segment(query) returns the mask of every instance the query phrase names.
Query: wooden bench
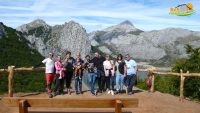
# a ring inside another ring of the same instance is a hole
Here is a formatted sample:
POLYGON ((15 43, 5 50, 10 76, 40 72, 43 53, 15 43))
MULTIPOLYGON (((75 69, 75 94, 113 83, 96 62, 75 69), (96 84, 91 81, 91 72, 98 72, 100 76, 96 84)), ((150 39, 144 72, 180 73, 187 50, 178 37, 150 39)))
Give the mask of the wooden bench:
POLYGON ((115 108, 115 113, 121 113, 123 107, 124 108, 134 108, 138 107, 138 99, 134 98, 95 98, 33 98, 15 97, 6 97, 2 98, 3 103, 9 107, 19 107, 19 113, 28 113, 28 107, 39 107, 58 108, 115 108))

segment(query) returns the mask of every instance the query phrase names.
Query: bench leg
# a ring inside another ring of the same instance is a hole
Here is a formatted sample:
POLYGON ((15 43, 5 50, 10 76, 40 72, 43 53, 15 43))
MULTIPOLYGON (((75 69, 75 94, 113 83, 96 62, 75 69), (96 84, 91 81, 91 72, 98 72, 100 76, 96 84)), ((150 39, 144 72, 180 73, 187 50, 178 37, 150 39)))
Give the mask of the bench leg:
POLYGON ((28 113, 27 101, 25 100, 20 100, 19 103, 19 113, 28 113))
POLYGON ((115 113, 121 113, 122 111, 122 102, 120 100, 116 100, 115 105, 115 113))

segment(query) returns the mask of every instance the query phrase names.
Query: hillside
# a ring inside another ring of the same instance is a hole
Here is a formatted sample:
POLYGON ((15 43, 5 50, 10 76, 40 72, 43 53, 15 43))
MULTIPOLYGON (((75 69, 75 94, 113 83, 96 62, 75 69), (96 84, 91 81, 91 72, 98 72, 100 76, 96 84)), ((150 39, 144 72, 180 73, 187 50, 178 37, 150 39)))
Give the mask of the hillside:
POLYGON ((11 65, 15 65, 16 67, 25 66, 31 66, 36 63, 41 61, 43 58, 40 53, 36 50, 31 48, 30 43, 23 37, 21 32, 19 32, 12 28, 6 26, 2 23, 0 23, 0 54, 1 52, 0 59, 0 68, 7 68, 7 66, 11 65))
MULTIPOLYGON (((2 23, 0 23, 0 69, 5 68, 6 68, 11 65, 13 65, 16 67, 25 67, 32 66, 35 64, 40 63, 43 58, 43 57, 37 50, 33 49, 28 41, 23 37, 21 32, 19 32, 12 28, 6 26, 2 23)), ((14 92, 30 92, 34 91, 35 92, 40 91, 44 91, 45 87, 44 83, 45 79, 43 75, 44 72, 38 71, 40 72, 15 72, 14 75, 14 92)), ((8 91, 7 87, 8 81, 8 73, 0 73, 0 94, 3 94, 8 91)))

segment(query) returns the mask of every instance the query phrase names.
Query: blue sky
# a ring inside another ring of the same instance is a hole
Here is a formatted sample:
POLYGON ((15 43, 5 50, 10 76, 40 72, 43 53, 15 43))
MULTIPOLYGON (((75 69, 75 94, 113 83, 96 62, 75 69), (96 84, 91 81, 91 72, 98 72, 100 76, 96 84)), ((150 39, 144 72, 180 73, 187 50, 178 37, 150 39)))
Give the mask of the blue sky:
POLYGON ((124 20, 128 20, 132 22, 134 26, 145 31, 155 30, 162 29, 170 27, 183 28, 198 31, 200 31, 200 0, 0 0, 0 21, 9 26, 15 28, 21 25, 32 21, 39 18, 44 20, 50 25, 62 24, 71 20, 73 20, 79 23, 89 32, 103 29, 110 26, 118 24, 124 20), (192 3, 196 12, 195 14, 188 16, 182 17, 169 15, 169 7, 175 7, 180 4, 192 3))

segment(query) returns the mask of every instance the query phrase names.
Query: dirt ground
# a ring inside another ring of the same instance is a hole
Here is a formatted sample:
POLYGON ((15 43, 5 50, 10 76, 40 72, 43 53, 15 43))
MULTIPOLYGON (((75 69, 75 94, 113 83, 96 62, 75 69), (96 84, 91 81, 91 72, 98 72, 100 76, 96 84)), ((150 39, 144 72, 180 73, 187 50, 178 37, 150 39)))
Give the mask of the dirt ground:
MULTIPOLYGON (((128 109, 123 109, 123 112, 130 113, 130 112, 137 113, 200 113, 200 103, 194 102, 195 101, 184 100, 184 102, 179 101, 179 97, 174 96, 167 94, 159 93, 161 92, 150 93, 146 91, 139 90, 137 89, 133 95, 128 95, 124 94, 120 95, 115 95, 113 96, 106 93, 100 94, 96 96, 92 96, 88 90, 87 92, 85 88, 84 90, 86 91, 82 94, 84 95, 76 95, 73 93, 70 95, 66 94, 62 96, 59 95, 53 98, 80 98, 89 97, 94 98, 103 97, 107 98, 120 97, 127 97, 127 96, 140 99, 139 100, 139 106, 138 108, 128 109)), ((95 111, 99 112, 98 113, 102 112, 106 112, 106 113, 115 111, 113 110, 115 109, 78 109, 54 108, 29 108, 29 111, 31 111, 31 113, 58 113, 59 110, 59 113, 69 113, 74 112, 79 113, 80 111, 83 112, 88 113, 88 112, 92 113, 95 111), (49 112, 44 112, 44 111, 48 111, 49 112)), ((18 108, 10 108, 4 105, 0 99, 0 113, 18 113, 18 108)), ((28 94, 18 93, 13 96, 19 96, 44 98, 48 98, 47 94, 43 93, 32 93, 28 94)))

